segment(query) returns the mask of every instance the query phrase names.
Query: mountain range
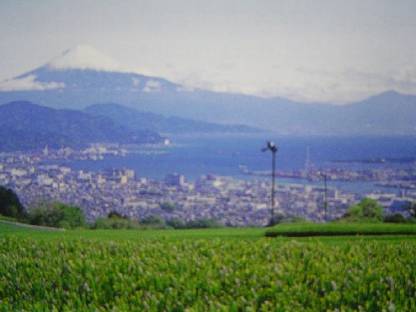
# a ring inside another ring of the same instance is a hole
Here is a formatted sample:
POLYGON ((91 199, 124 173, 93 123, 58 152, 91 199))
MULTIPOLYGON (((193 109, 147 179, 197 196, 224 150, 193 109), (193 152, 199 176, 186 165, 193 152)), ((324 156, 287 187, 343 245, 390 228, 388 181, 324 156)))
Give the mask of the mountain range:
MULTIPOLYGON (((0 104, 17 100, 26 100, 56 108, 84 109, 94 103, 117 103, 136 110, 162 115, 162 119, 148 114, 149 122, 153 118, 157 124, 152 129, 164 132, 166 128, 165 124, 171 122, 170 118, 191 119, 210 123, 231 124, 241 124, 273 131, 279 134, 300 135, 416 135, 416 96, 400 94, 394 91, 388 91, 358 102, 342 105, 315 103, 301 103, 282 98, 265 98, 248 95, 219 92, 189 88, 162 78, 148 76, 119 70, 114 66, 106 66, 84 61, 94 59, 94 49, 78 47, 65 53, 45 65, 9 80, 0 83, 0 104)), ((143 118, 127 116, 125 111, 112 120, 123 118, 131 128, 142 129, 140 123, 144 124, 143 118)), ((113 115, 112 108, 108 106, 99 108, 93 106, 85 109, 106 117, 113 115)), ((202 124, 188 124, 189 130, 202 124)))
POLYGON ((124 125, 133 130, 150 130, 168 135, 175 134, 195 134, 218 133, 252 133, 261 132, 263 130, 243 125, 229 125, 206 122, 183 118, 172 116, 168 117, 158 114, 140 111, 119 104, 111 103, 105 104, 97 104, 89 106, 84 109, 84 112, 97 116, 103 116, 111 119, 116 123, 124 125))
POLYGON ((162 131, 165 135, 178 134, 215 133, 221 132, 226 133, 251 133, 261 131, 257 129, 240 125, 223 125, 197 121, 175 117, 166 117, 152 113, 142 112, 117 104, 98 104, 87 107, 83 111, 66 109, 55 109, 39 105, 26 101, 16 101, 0 105, 0 151, 25 150, 42 148, 47 145, 54 148, 65 146, 78 147, 93 143, 109 143, 132 144, 161 143, 165 137, 158 134, 162 131))
POLYGON ((58 110, 33 104, 33 103, 22 101, 15 101, 0 106, 0 151, 25 150, 42 148, 47 145, 50 147, 57 148, 63 146, 77 147, 92 143, 112 143, 131 144, 154 143, 162 142, 163 138, 156 132, 148 130, 133 130, 114 122, 109 118, 101 116, 96 116, 80 111, 64 109, 58 110))

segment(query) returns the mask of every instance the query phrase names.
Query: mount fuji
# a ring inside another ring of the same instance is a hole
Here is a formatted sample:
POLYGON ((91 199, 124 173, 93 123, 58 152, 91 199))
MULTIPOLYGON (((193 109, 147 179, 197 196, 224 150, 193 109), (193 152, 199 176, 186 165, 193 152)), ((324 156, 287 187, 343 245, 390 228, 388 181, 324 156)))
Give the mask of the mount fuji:
POLYGON ((110 58, 89 46, 78 46, 73 49, 64 51, 60 56, 55 58, 46 64, 31 71, 0 83, 0 102, 6 102, 18 99, 28 100, 45 105, 57 108, 65 108, 80 109, 94 103, 105 102, 117 102, 123 104, 137 104, 155 96, 171 94, 177 92, 180 86, 163 79, 146 76, 121 70, 118 64, 110 58))
POLYGON ((63 53, 46 64, 31 71, 0 83, 0 103, 24 100, 55 108, 84 109, 92 104, 103 103, 115 103, 142 111, 177 117, 224 124, 242 124, 271 130, 280 134, 301 135, 416 135, 416 96, 400 94, 394 91, 385 92, 356 103, 340 105, 309 103, 300 103, 283 98, 265 98, 248 95, 218 92, 191 88, 157 77, 151 77, 127 71, 117 62, 91 47, 85 46, 78 46, 63 53))

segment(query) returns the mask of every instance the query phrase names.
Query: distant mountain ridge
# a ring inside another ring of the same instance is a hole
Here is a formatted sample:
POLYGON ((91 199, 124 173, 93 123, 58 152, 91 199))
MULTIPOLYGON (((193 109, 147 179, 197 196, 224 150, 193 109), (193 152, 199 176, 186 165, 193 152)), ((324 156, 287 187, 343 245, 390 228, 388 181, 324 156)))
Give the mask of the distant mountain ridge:
POLYGON ((84 109, 93 103, 116 103, 136 109, 166 116, 173 116, 213 123, 228 124, 241 124, 273 131, 280 134, 297 135, 416 135, 416 111, 416 96, 399 94, 393 91, 388 91, 358 102, 342 106, 314 103, 305 104, 282 98, 264 98, 247 95, 208 91, 200 89, 190 89, 165 79, 121 71, 111 60, 99 54, 93 64, 84 63, 84 59, 91 59, 95 52, 84 48, 67 51, 60 57, 41 67, 0 84, 0 103, 18 100, 27 100, 56 108, 84 109))
POLYGON ((89 106, 84 109, 84 112, 98 116, 104 116, 111 119, 118 124, 122 124, 131 129, 136 130, 142 130, 146 129, 166 134, 171 134, 222 133, 255 133, 260 132, 263 130, 243 125, 225 125, 194 120, 177 117, 166 117, 162 115, 148 112, 144 112, 118 104, 112 103, 108 103, 104 104, 97 104, 89 106))
POLYGON ((97 142, 106 143, 137 144, 162 142, 163 138, 157 132, 146 130, 132 130, 114 123, 110 118, 98 116, 94 116, 80 111, 70 110, 57 110, 50 108, 41 106, 25 101, 18 101, 0 105, 0 151, 37 149, 46 146, 55 147, 68 146, 75 147, 97 142))

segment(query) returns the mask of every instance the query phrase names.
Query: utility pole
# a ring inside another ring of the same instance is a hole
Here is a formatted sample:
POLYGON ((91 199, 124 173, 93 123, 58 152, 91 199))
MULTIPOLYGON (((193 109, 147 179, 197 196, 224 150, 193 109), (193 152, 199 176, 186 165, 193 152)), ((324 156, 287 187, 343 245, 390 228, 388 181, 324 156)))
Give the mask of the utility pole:
POLYGON ((327 194, 327 174, 325 173, 321 173, 322 178, 323 176, 324 182, 324 220, 327 221, 327 211, 328 207, 327 194))
POLYGON ((278 148, 274 142, 270 141, 267 142, 267 147, 263 148, 262 151, 264 152, 268 150, 272 151, 272 175, 271 173, 272 179, 271 200, 271 212, 270 225, 273 225, 274 219, 275 198, 275 188, 276 168, 276 154, 278 150, 278 148))

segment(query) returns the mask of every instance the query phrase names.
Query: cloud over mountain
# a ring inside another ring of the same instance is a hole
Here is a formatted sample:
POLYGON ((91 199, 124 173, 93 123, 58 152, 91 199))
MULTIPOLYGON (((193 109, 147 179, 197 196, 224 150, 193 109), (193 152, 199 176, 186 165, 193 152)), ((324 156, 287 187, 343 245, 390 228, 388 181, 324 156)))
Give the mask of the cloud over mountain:
POLYGON ((38 81, 35 75, 31 74, 24 77, 19 78, 15 78, 0 82, 0 91, 40 91, 57 89, 64 88, 65 84, 61 82, 46 82, 38 81))
MULTIPOLYGON (((349 105, 335 105, 297 102, 284 97, 260 97, 231 92, 230 88, 218 92, 202 88, 190 88, 163 78, 118 70, 112 61, 99 62, 100 54, 89 48, 76 48, 43 66, 23 74, 6 83, 0 90, 0 104, 17 100, 27 100, 44 105, 59 108, 82 109, 94 103, 117 103, 134 108, 167 116, 175 116, 209 122, 228 124, 242 124, 275 131, 283 134, 312 135, 328 134, 333 135, 361 135, 414 134, 416 130, 414 120, 416 105, 416 96, 407 96, 396 93, 388 93, 371 100, 349 105)), ((294 96, 299 95, 299 91, 290 87, 290 80, 296 81, 300 90, 309 90, 315 94, 331 94, 331 89, 348 93, 352 86, 338 82, 346 77, 356 82, 355 88, 362 91, 363 96, 370 90, 376 90, 371 94, 378 94, 377 86, 382 85, 387 91, 390 84, 398 86, 392 89, 400 91, 404 85, 403 77, 411 76, 413 71, 409 69, 394 78, 381 78, 376 74, 363 71, 347 71, 339 73, 322 70, 317 72, 301 67, 296 69, 311 78, 297 81, 295 75, 287 76, 288 83, 283 83, 276 86, 294 96), (331 87, 324 88, 322 84, 327 84, 331 87), (321 77, 328 77, 323 82, 321 77)))

